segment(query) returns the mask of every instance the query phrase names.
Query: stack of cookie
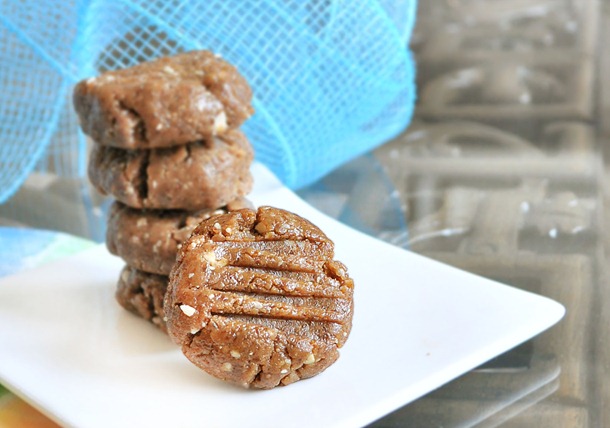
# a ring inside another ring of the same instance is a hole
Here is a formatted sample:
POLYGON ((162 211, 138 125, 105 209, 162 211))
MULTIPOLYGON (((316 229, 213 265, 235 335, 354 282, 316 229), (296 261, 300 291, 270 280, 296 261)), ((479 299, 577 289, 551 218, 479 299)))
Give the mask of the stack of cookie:
POLYGON ((90 156, 89 177, 92 183, 101 193, 112 195, 116 200, 111 208, 107 231, 107 245, 110 252, 121 257, 126 263, 118 282, 117 299, 123 307, 151 321, 165 331, 163 300, 167 285, 169 273, 174 263, 178 249, 199 222, 214 215, 249 206, 245 196, 252 188, 250 165, 253 159, 253 150, 248 140, 238 128, 253 112, 250 86, 232 65, 208 51, 194 51, 145 63, 126 69, 104 73, 100 76, 82 81, 74 89, 74 104, 83 130, 95 143, 90 156))

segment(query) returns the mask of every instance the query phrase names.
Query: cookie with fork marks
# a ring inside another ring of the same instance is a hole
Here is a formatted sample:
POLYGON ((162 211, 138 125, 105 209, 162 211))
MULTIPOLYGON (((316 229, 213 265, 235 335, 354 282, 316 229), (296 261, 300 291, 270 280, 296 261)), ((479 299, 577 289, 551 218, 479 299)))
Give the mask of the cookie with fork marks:
POLYGON ((351 329, 353 313, 353 281, 342 263, 334 259, 334 244, 319 228, 296 214, 272 207, 261 207, 257 210, 244 209, 213 217, 202 222, 180 249, 177 261, 172 270, 164 305, 169 336, 181 346, 184 354, 194 364, 215 377, 248 388, 268 389, 317 375, 336 361, 351 329))

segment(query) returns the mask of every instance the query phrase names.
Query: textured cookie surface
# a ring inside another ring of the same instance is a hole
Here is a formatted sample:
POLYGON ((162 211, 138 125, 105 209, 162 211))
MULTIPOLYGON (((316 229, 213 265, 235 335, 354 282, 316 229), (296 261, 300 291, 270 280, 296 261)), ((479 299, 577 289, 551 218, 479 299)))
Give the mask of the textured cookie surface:
POLYGON ((107 226, 106 239, 106 245, 111 253, 119 256, 129 265, 143 271, 168 276, 175 261, 178 249, 181 243, 189 237, 191 233, 200 222, 212 216, 252 206, 250 202, 244 198, 239 198, 218 209, 208 209, 192 212, 177 210, 141 210, 131 208, 119 202, 115 202, 111 207, 107 226))
POLYGON ((227 129, 238 128, 253 112, 251 104, 252 92, 246 81, 233 66, 209 51, 193 51, 144 63, 125 69, 105 73, 96 78, 91 78, 80 82, 76 85, 73 96, 74 107, 79 117, 83 131, 99 144, 109 145, 128 149, 164 147, 187 143, 224 133, 227 129))
POLYGON ((125 266, 121 272, 117 286, 115 297, 119 304, 127 310, 149 321, 161 329, 162 331, 167 332, 163 307, 163 300, 167 289, 168 281, 168 277, 143 272, 129 266, 125 266))
POLYGON ((220 137, 170 148, 146 150, 126 150, 94 144, 90 157, 88 170, 90 181, 102 193, 111 195, 121 202, 134 208, 179 209, 193 211, 208 208, 216 208, 225 205, 231 201, 248 193, 252 186, 252 178, 249 168, 253 159, 253 149, 244 134, 238 130, 231 130, 220 137))
POLYGON ((344 265, 334 259, 334 245, 319 228, 293 213, 270 207, 261 207, 257 211, 246 209, 214 217, 201 223, 180 249, 176 265, 172 271, 164 305, 170 337, 182 347, 183 352, 190 361, 213 376, 241 386, 267 389, 316 375, 332 364, 339 356, 338 350, 345 342, 350 332, 353 313, 353 283, 344 265))

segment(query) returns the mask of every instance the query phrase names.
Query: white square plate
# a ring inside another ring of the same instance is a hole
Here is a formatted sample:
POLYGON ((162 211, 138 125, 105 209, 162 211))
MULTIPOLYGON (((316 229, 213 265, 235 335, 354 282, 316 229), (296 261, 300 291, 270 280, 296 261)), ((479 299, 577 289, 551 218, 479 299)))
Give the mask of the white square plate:
POLYGON ((283 186, 263 166, 253 166, 256 188, 251 197, 256 205, 271 205, 289 209, 313 221, 335 241, 337 258, 345 263, 355 281, 355 314, 352 333, 337 363, 315 378, 269 391, 242 390, 214 379, 190 364, 164 334, 148 323, 122 310, 114 300, 114 290, 122 262, 100 246, 61 261, 0 280, 0 381, 61 424, 82 427, 197 427, 265 427, 362 426, 421 396, 550 327, 564 315, 564 308, 554 301, 469 274, 384 243, 353 230, 317 212, 283 186))

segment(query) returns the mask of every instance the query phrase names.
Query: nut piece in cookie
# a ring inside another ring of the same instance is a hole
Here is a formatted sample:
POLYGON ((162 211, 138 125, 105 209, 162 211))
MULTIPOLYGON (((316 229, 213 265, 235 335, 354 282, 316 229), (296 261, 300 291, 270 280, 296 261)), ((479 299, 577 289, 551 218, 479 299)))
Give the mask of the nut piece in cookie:
POLYGON ((107 72, 95 78, 89 78, 78 83, 74 89, 73 100, 83 131, 99 144, 129 149, 156 148, 183 144, 222 134, 230 129, 239 127, 253 112, 251 105, 252 92, 247 82, 234 66, 209 51, 193 51, 144 63, 125 69, 107 72))
POLYGON ((211 218, 201 223, 180 249, 177 261, 172 270, 164 305, 170 337, 179 344, 188 359, 208 373, 223 380, 245 387, 268 389, 314 376, 330 366, 339 356, 339 351, 350 333, 353 313, 353 282, 343 264, 334 259, 334 244, 320 229, 298 215, 273 207, 262 207, 255 211, 247 208, 211 218))

